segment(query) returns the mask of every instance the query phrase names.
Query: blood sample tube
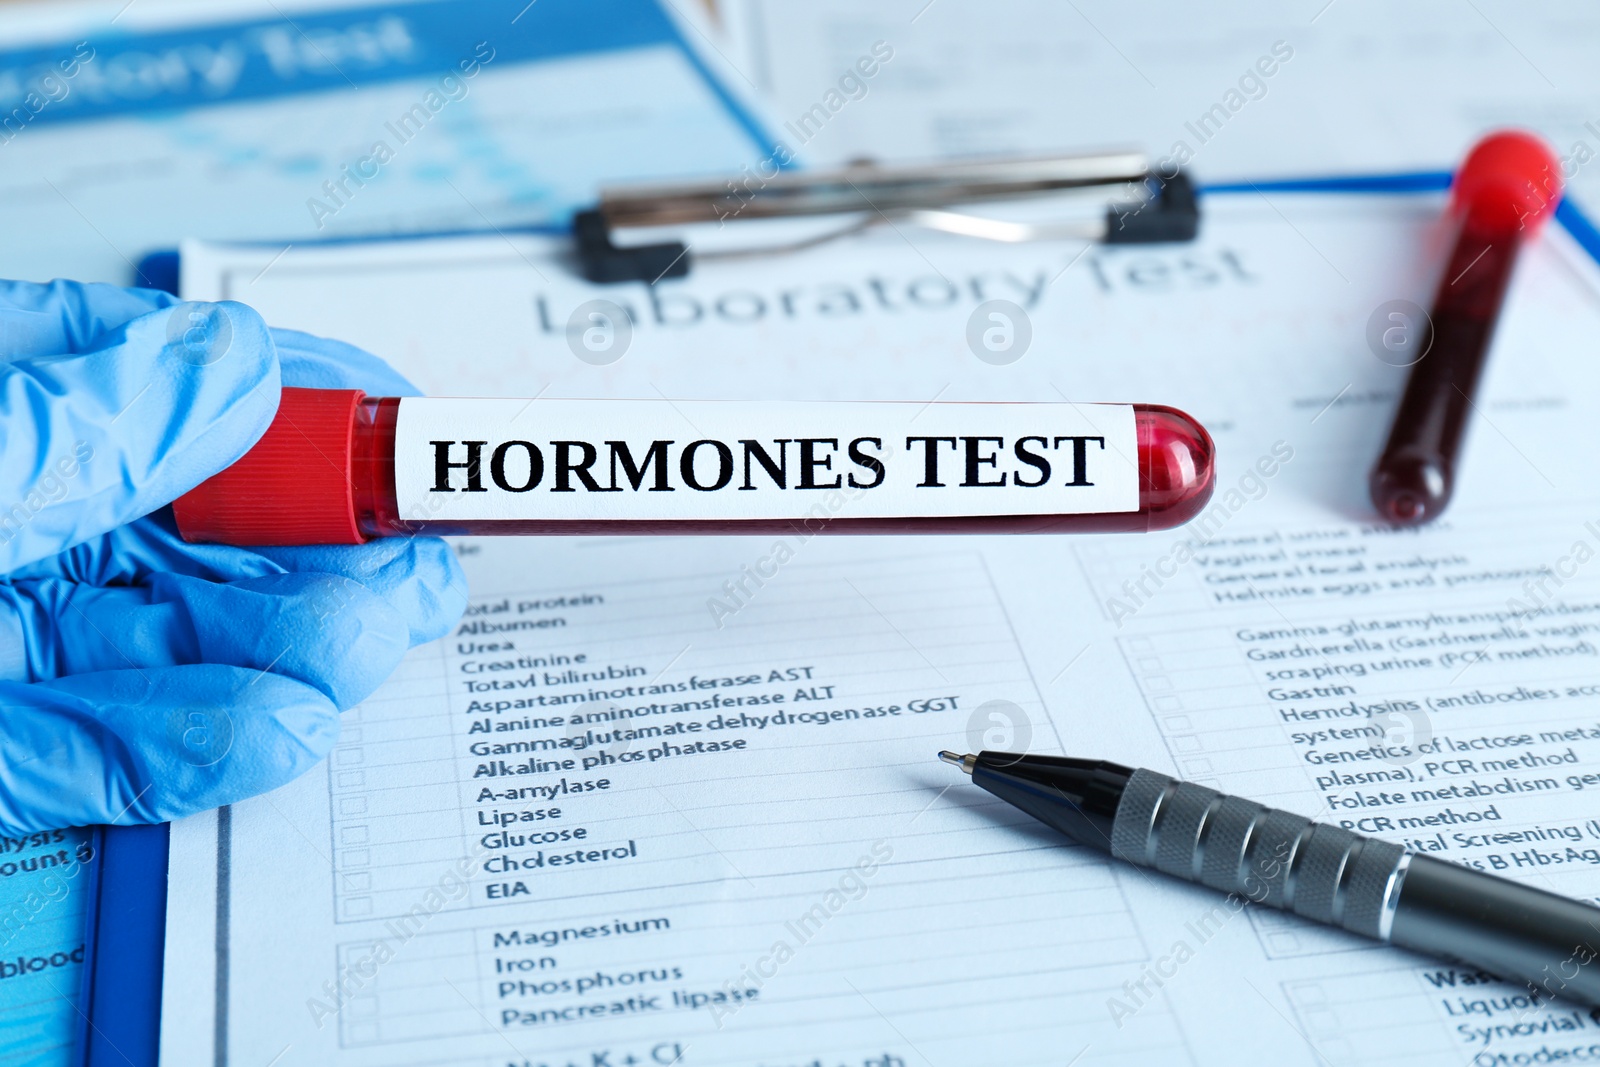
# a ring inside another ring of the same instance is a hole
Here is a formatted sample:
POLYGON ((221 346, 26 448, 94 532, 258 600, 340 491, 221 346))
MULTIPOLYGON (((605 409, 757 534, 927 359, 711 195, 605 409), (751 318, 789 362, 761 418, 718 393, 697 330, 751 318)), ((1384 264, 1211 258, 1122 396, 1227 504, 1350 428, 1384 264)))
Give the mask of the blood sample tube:
POLYGON ((1369 479, 1370 497, 1381 516, 1396 525, 1416 525, 1432 521, 1444 510, 1453 494, 1456 464, 1468 419, 1519 250, 1553 212, 1562 192, 1562 167, 1557 155, 1535 135, 1505 130, 1485 138, 1472 149, 1454 179, 1450 211, 1456 222, 1455 240, 1435 296, 1428 330, 1417 345, 1421 353, 1411 370, 1386 443, 1369 479))
POLYGON ((285 388, 274 422, 247 455, 174 502, 178 528, 186 540, 244 545, 342 544, 395 535, 926 533, 1055 533, 1144 532, 1177 526, 1200 512, 1212 494, 1214 445, 1204 428, 1182 411, 1154 405, 1009 403, 750 402, 730 401, 372 398, 358 391, 285 388))

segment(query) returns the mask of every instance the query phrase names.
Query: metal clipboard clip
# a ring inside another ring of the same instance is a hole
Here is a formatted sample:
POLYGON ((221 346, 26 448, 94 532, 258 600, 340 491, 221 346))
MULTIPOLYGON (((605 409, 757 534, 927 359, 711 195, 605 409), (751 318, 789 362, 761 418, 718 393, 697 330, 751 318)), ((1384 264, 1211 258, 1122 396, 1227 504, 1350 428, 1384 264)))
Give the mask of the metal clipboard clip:
POLYGON ((1068 238, 1117 244, 1192 241, 1198 232, 1199 212, 1194 186, 1182 170, 1170 176, 1154 174, 1144 153, 1129 151, 1052 157, 1014 157, 920 165, 879 165, 867 161, 828 171, 780 171, 766 179, 747 174, 741 179, 628 185, 603 189, 597 207, 576 213, 573 223, 580 273, 595 283, 657 280, 688 275, 693 260, 724 260, 801 251, 884 224, 908 225, 1002 243, 1068 238), (614 238, 624 230, 824 216, 852 216, 837 227, 778 243, 692 252, 683 240, 618 245, 614 238), (1010 221, 952 209, 959 205, 998 202, 1111 187, 1111 201, 1102 214, 1044 223, 1010 221))

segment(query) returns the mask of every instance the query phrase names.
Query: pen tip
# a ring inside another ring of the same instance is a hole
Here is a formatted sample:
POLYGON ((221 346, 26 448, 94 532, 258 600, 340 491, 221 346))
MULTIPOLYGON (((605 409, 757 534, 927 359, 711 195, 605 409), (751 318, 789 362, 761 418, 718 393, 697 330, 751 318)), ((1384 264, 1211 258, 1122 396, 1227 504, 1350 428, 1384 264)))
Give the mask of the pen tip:
POLYGON ((966 773, 971 775, 976 759, 972 754, 961 755, 948 750, 941 750, 938 754, 938 758, 945 762, 958 767, 966 773))

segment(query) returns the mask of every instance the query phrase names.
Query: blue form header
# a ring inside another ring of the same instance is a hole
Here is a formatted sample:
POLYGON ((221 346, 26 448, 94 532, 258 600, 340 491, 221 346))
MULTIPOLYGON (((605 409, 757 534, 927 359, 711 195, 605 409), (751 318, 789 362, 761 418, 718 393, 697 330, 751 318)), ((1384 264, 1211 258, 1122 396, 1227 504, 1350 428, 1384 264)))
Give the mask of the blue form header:
POLYGON ((475 73, 487 54, 498 64, 665 44, 682 46, 675 26, 653 0, 423 0, 267 17, 256 20, 138 33, 111 28, 60 46, 0 52, 0 125, 29 125, 169 111, 221 103, 267 99, 328 90, 346 90, 407 79, 475 73))

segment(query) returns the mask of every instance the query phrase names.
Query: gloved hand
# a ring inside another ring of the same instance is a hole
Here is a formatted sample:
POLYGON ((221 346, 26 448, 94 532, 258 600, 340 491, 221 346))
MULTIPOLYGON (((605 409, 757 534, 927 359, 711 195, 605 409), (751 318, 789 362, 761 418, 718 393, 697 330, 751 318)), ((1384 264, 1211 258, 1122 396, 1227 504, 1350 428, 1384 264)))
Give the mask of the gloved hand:
POLYGON ((162 821, 266 792, 301 774, 326 754, 338 735, 338 711, 359 702, 393 671, 408 648, 447 633, 465 607, 465 581, 447 545, 435 538, 389 538, 362 546, 249 549, 183 543, 165 504, 238 458, 264 432, 276 409, 281 384, 364 389, 381 396, 416 392, 377 358, 343 344, 265 327, 257 313, 239 303, 183 304, 164 293, 61 282, 46 285, 0 282, 0 657, 0 832, 12 834, 71 825, 162 821))

